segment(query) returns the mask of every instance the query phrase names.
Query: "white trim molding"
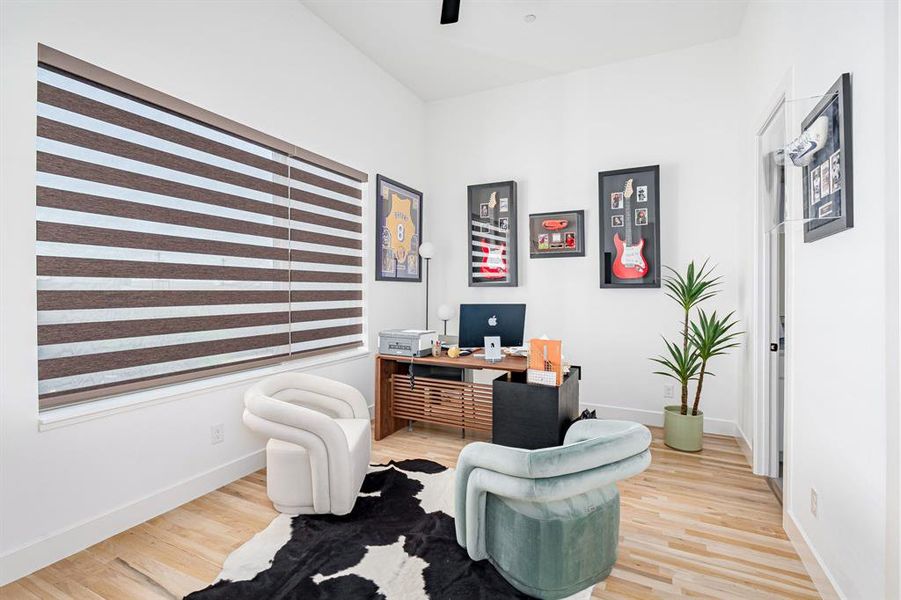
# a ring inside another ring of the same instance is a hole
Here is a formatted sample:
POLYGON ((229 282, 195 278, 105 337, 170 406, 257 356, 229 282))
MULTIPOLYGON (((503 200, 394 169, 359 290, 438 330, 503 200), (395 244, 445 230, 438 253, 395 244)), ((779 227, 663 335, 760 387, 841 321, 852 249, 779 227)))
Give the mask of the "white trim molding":
POLYGON ((204 495, 265 467, 265 450, 261 449, 209 470, 101 515, 82 521, 64 529, 53 532, 36 541, 8 552, 0 556, 0 585, 4 585, 58 561, 204 495))
POLYGON ((366 346, 307 358, 296 359, 270 366, 261 367, 131 393, 49 410, 39 413, 38 420, 40 432, 75 424, 90 420, 141 408, 183 399, 193 395, 245 384, 249 381, 286 371, 302 370, 359 359, 368 356, 370 352, 366 346))
POLYGON ((794 546, 818 592, 824 600, 842 600, 846 597, 841 594, 832 576, 824 566, 820 557, 810 544, 806 535, 787 509, 783 514, 783 528, 794 546))
POLYGON ((753 446, 740 426, 736 424, 736 433, 735 437, 741 450, 744 455, 749 466, 753 469, 753 446))
MULTIPOLYGON (((753 318, 748 347, 752 355, 752 379, 751 384, 752 418, 752 470, 755 475, 771 476, 773 436, 770 401, 769 345, 770 341, 768 303, 770 294, 769 255, 770 250, 766 240, 769 227, 765 207, 760 200, 760 165, 755 169, 754 186, 754 253, 752 295, 753 318)), ((790 101, 795 95, 795 81, 794 68, 789 68, 782 77, 769 100, 755 122, 758 126, 753 139, 753 157, 758 155, 759 138, 776 112, 783 106, 788 140, 801 126, 796 124, 795 108, 790 101)), ((790 388, 789 369, 790 355, 786 352, 783 422, 785 434, 784 446, 788 447, 790 388)), ((799 176, 787 169, 785 182, 786 190, 785 207, 791 206, 797 198, 795 187, 800 180, 799 176)), ((786 315, 789 311, 791 275, 793 271, 789 243, 785 248, 785 271, 786 315)), ((787 341, 791 339, 789 330, 785 333, 787 341)), ((791 319, 787 325, 791 327, 791 319)))
MULTIPOLYGON (((596 410, 599 417, 634 421, 648 426, 663 427, 664 415, 662 410, 658 411, 590 403, 580 403, 580 409, 596 410)), ((724 419, 710 418, 704 415, 704 433, 737 437, 738 428, 735 422, 724 419)))

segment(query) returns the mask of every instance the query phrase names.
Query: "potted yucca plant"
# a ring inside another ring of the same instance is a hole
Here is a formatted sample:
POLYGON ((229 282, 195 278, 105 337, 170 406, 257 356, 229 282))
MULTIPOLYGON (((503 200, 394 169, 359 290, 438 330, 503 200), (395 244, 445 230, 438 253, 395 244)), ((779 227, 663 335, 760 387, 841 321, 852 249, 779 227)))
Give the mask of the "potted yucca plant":
POLYGON ((709 360, 726 352, 740 343, 736 341, 742 332, 732 330, 738 322, 733 319, 733 311, 720 318, 715 311, 709 315, 699 308, 696 320, 692 320, 692 312, 700 303, 713 297, 719 292, 721 277, 713 275, 713 269, 706 260, 698 269, 692 260, 683 274, 667 266, 670 275, 664 278, 667 295, 679 304, 683 311, 679 344, 665 339, 666 354, 650 359, 663 366, 663 370, 654 373, 679 381, 681 405, 666 406, 664 412, 665 444, 673 448, 686 451, 697 451, 702 449, 703 431, 703 413, 699 408, 705 375, 714 375, 708 369, 709 360), (689 410, 689 384, 692 380, 697 382, 693 403, 689 410))

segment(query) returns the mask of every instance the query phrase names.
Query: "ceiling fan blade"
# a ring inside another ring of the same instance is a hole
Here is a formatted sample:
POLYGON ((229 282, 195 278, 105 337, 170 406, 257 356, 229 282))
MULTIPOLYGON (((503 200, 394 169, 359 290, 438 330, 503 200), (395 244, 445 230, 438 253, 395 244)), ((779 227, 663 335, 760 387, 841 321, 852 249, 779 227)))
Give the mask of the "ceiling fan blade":
POLYGON ((457 23, 459 18, 460 0, 443 0, 440 23, 443 25, 457 23))

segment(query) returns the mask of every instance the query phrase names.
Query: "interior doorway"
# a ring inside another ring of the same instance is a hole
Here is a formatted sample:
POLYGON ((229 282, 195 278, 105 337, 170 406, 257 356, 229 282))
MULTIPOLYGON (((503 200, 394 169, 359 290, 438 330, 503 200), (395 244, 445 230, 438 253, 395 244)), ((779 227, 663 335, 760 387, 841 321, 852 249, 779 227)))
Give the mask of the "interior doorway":
POLYGON ((758 153, 759 167, 758 198, 764 217, 764 254, 765 284, 762 289, 765 314, 766 347, 764 396, 767 415, 767 463, 765 469, 772 488, 781 502, 785 469, 784 427, 785 421, 785 351, 786 345, 785 258, 786 182, 785 156, 783 150, 787 142, 786 115, 784 100, 779 102, 758 134, 758 153))

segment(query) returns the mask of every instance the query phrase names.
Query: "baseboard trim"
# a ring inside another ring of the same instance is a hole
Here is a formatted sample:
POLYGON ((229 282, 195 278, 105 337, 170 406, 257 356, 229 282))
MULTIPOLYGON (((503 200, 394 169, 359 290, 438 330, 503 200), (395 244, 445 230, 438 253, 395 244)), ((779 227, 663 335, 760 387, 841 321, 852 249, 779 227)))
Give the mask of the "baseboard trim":
POLYGON ((794 546, 818 592, 824 600, 844 600, 845 596, 839 592, 838 588, 828 571, 823 565, 819 556, 809 543, 807 536, 796 522, 788 510, 783 510, 783 528, 794 546))
POLYGON ((36 541, 0 556, 0 586, 10 583, 93 545, 239 479, 265 466, 265 450, 261 449, 165 488, 136 501, 50 534, 36 541))
MULTIPOLYGON (((581 409, 597 410, 598 417, 636 421, 648 426, 663 427, 663 410, 658 411, 600 404, 586 403, 580 403, 581 409)), ((704 433, 733 436, 737 437, 738 428, 735 422, 722 419, 709 418, 704 416, 704 433)))
POLYGON ((744 455, 749 466, 753 469, 753 453, 751 444, 741 427, 736 424, 736 439, 741 450, 744 455))

